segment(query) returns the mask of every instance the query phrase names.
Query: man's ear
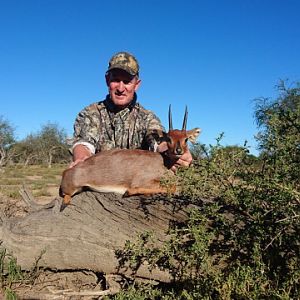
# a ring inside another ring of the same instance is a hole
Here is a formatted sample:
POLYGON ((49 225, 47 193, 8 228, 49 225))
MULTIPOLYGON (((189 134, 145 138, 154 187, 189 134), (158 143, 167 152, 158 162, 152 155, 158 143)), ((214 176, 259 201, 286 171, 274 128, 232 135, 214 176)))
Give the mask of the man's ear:
POLYGON ((194 128, 194 129, 187 131, 187 135, 189 140, 191 143, 195 143, 197 138, 199 135, 201 131, 201 129, 199 128, 194 128))
POLYGON ((141 79, 137 78, 137 81, 135 85, 135 93, 137 91, 141 84, 141 79))

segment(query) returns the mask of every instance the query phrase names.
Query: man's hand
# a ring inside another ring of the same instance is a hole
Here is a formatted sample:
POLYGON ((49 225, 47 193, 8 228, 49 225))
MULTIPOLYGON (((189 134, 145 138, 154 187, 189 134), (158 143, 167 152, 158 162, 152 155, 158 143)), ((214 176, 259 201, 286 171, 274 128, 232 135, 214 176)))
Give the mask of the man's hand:
POLYGON ((75 166, 79 163, 82 162, 88 158, 90 157, 88 156, 84 157, 83 157, 79 159, 77 159, 70 164, 68 168, 71 168, 75 166))
MULTIPOLYGON (((188 167, 191 163, 193 159, 192 160, 192 156, 188 148, 187 152, 184 153, 178 158, 176 155, 168 154, 172 163, 174 160, 174 164, 171 166, 171 170, 175 173, 178 167, 188 167)), ((168 150, 167 142, 163 142, 159 145, 158 146, 157 151, 162 153, 168 150)))
POLYGON ((180 158, 174 161, 176 162, 172 165, 171 170, 174 172, 176 172, 177 168, 180 167, 189 167, 193 159, 192 160, 192 156, 189 150, 186 150, 188 151, 184 153, 179 157, 180 158))
POLYGON ((79 163, 85 160, 91 156, 92 154, 88 148, 83 145, 80 144, 76 146, 75 147, 73 150, 73 161, 69 166, 69 168, 71 168, 75 166, 79 163))

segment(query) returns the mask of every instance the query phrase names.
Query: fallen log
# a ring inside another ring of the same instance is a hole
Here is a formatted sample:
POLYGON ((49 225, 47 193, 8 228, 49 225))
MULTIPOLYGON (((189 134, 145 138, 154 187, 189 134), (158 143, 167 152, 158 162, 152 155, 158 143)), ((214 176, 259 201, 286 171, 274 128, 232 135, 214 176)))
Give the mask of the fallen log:
MULTIPOLYGON (((21 218, 8 218, 2 217, 2 223, 0 227, 0 239, 3 247, 15 257, 24 270, 31 270, 36 263, 41 267, 57 270, 90 270, 107 274, 114 274, 131 275, 127 269, 118 269, 118 261, 115 255, 115 250, 123 248, 126 240, 135 241, 140 233, 147 231, 153 232, 158 242, 164 241, 167 237, 165 233, 171 221, 182 221, 186 219, 189 206, 184 204, 180 199, 166 199, 161 196, 149 197, 133 197, 123 198, 119 195, 93 192, 89 191, 83 192, 73 197, 71 204, 62 211, 60 211, 62 199, 56 199, 46 206, 36 205, 33 198, 28 191, 23 191, 23 197, 27 198, 26 204, 31 207, 28 214, 21 218)), ((170 281, 170 275, 157 269, 150 272, 146 265, 142 265, 134 276, 166 282, 170 281)))

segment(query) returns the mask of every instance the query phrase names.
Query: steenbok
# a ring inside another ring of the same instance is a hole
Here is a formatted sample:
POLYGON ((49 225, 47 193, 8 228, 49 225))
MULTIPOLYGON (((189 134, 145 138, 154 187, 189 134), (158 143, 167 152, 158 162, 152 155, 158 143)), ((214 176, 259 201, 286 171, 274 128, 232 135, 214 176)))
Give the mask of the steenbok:
MULTIPOLYGON (((171 111, 169 107, 169 133, 156 132, 160 139, 167 142, 168 150, 163 153, 137 149, 118 149, 102 151, 94 155, 63 172, 60 188, 60 195, 64 197, 63 204, 65 206, 69 204, 73 195, 80 192, 85 189, 88 189, 101 192, 110 192, 119 193, 128 196, 140 194, 152 194, 167 193, 169 190, 165 187, 161 186, 161 178, 168 174, 175 175, 169 168, 173 165, 175 159, 177 159, 188 150, 187 141, 195 142, 200 132, 200 128, 196 128, 186 131, 187 115, 187 109, 186 109, 183 123, 182 130, 173 130, 171 111)), ((175 187, 171 190, 175 192, 175 187)))

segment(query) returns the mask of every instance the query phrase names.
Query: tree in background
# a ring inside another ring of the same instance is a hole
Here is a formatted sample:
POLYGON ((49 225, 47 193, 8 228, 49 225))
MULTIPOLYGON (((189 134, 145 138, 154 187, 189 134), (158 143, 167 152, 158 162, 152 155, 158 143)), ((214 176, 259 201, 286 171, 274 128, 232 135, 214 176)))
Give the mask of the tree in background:
POLYGON ((64 163, 70 160, 70 156, 68 152, 68 147, 66 143, 66 139, 67 137, 64 129, 59 128, 58 124, 49 123, 43 126, 39 132, 30 134, 23 140, 15 144, 14 148, 16 153, 20 153, 16 162, 21 163, 25 165, 32 164, 46 164, 50 168, 53 163, 64 163))
POLYGON ((19 153, 18 154, 14 160, 14 163, 17 163, 26 166, 32 164, 38 164, 39 162, 38 158, 38 154, 36 151, 37 147, 36 143, 36 139, 34 135, 30 134, 24 139, 14 144, 13 148, 14 148, 15 153, 19 153))
POLYGON ((12 146, 15 142, 14 129, 10 123, 1 116, 0 117, 0 167, 6 165, 13 155, 12 146))
POLYGON ((41 130, 36 137, 37 146, 37 150, 40 160, 41 158, 42 163, 46 163, 50 168, 53 163, 57 163, 68 159, 68 149, 65 141, 67 137, 64 129, 60 129, 58 125, 49 123, 41 127, 43 128, 41 130))
POLYGON ((257 100, 257 105, 255 114, 257 122, 261 130, 257 138, 258 139, 261 152, 261 159, 268 161, 268 166, 273 166, 271 172, 275 172, 279 179, 283 179, 288 182, 298 181, 300 177, 300 116, 300 83, 296 84, 296 86, 292 88, 286 88, 286 85, 282 80, 278 86, 280 94, 277 100, 274 101, 264 98, 257 100))

